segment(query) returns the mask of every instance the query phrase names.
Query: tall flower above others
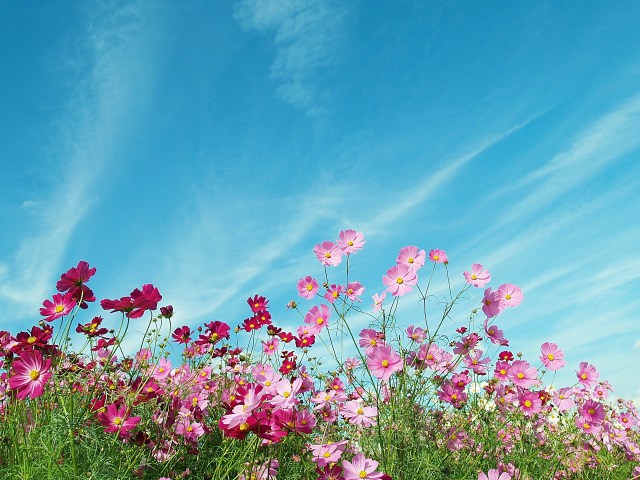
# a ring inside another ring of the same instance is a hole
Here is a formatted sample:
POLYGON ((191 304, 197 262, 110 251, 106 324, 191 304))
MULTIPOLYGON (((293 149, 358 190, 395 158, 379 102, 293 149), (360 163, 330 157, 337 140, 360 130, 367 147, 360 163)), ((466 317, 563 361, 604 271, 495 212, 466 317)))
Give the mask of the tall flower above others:
POLYGON ((447 264, 448 262, 448 258, 446 252, 442 250, 438 249, 432 249, 429 253, 429 259, 434 262, 447 264))
POLYGON ((491 279, 491 275, 489 271, 484 269, 482 264, 473 263, 471 271, 472 272, 466 271, 463 274, 467 283, 472 285, 475 287, 484 287, 491 279))
POLYGON ((396 259, 396 263, 400 265, 404 265, 410 268, 411 270, 416 271, 420 269, 424 265, 426 257, 426 254, 424 250, 419 250, 417 246, 406 246, 401 249, 396 259))
POLYGON ((342 262, 342 256, 343 252, 340 247, 332 242, 328 241, 325 241, 321 243, 316 245, 313 250, 317 257, 320 263, 326 266, 336 266, 342 262))
POLYGON ((599 373, 594 366, 586 362, 582 362, 579 364, 579 368, 576 372, 578 378, 578 382, 586 388, 593 388, 597 385, 597 381, 599 377, 599 373))
POLYGON ((500 313, 504 308, 504 301, 500 295, 498 291, 492 291, 490 287, 485 290, 483 300, 483 305, 482 309, 485 314, 488 318, 492 318, 500 313))
POLYGON ((388 287, 387 289, 393 296, 401 296, 412 290, 412 286, 417 285, 417 276, 415 272, 405 265, 399 264, 389 269, 386 274, 382 279, 383 283, 388 287))
POLYGON ((344 254, 349 254, 354 253, 361 249, 365 245, 364 235, 360 232, 350 229, 339 232, 339 238, 337 242, 338 245, 341 249, 344 254))
POLYGON ((564 352, 559 349, 557 345, 553 343, 546 342, 541 345, 541 354, 540 358, 545 367, 550 370, 554 371, 558 370, 565 366, 564 356, 564 352))
POLYGON ((12 374, 9 380, 9 387, 16 391, 16 397, 19 399, 24 399, 28 396, 33 399, 42 395, 44 391, 44 386, 52 376, 50 371, 51 363, 51 359, 43 360, 42 354, 35 349, 34 351, 25 351, 21 353, 19 359, 13 362, 12 367, 12 374))
POLYGON ((76 301, 70 291, 65 294, 57 294, 53 295, 52 300, 46 300, 43 302, 43 306, 40 310, 40 315, 45 316, 44 321, 51 322, 69 313, 76 305, 76 301))
POLYGON ((119 311, 125 313, 128 318, 138 318, 142 316, 146 310, 155 310, 158 303, 162 298, 157 288, 150 284, 144 284, 142 290, 136 289, 131 292, 130 296, 114 300, 105 299, 100 302, 103 309, 115 312, 119 311))
POLYGON ((96 300, 95 296, 91 289, 86 286, 86 282, 95 274, 96 268, 90 268, 86 261, 80 261, 76 267, 73 267, 63 274, 56 285, 56 289, 60 292, 70 292, 72 297, 78 303, 81 299, 80 307, 84 309, 88 306, 86 302, 92 302, 96 300))

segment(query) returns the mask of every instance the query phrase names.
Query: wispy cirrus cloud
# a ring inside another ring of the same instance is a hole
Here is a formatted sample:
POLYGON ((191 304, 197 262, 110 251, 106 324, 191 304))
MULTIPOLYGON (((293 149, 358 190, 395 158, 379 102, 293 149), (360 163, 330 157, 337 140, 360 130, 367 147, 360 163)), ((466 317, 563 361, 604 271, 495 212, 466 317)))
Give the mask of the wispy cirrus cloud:
POLYGON ((236 5, 236 19, 244 29, 273 33, 276 50, 275 58, 271 68, 271 77, 278 81, 277 96, 312 116, 322 113, 329 95, 325 83, 318 81, 335 60, 342 39, 346 7, 344 3, 326 0, 243 0, 236 5))
POLYGON ((25 217, 36 225, 19 243, 18 249, 4 257, 0 271, 0 300, 5 306, 2 311, 9 311, 14 319, 33 315, 33 308, 51 293, 51 283, 60 268, 60 262, 80 221, 100 199, 96 182, 108 169, 125 130, 124 121, 133 105, 139 101, 134 83, 143 77, 134 41, 140 30, 140 18, 137 3, 113 3, 107 8, 96 7, 86 21, 86 32, 73 38, 75 56, 65 51, 54 54, 64 60, 59 66, 61 75, 68 79, 70 95, 67 101, 67 107, 61 116, 53 119, 51 129, 54 133, 45 147, 53 161, 54 171, 46 174, 64 180, 51 183, 51 189, 24 191, 29 198, 22 205, 25 217))

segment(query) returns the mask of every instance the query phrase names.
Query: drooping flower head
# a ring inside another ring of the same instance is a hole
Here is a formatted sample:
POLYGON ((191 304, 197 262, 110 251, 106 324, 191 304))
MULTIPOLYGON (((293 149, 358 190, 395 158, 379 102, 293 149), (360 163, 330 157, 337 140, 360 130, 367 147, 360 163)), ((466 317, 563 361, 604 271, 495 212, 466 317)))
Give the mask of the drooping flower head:
POLYGON ((492 318, 498 315, 504 308, 504 301, 500 295, 498 291, 492 291, 490 287, 485 290, 483 300, 483 305, 482 309, 485 314, 488 318, 492 318))
POLYGON ((86 284, 89 280, 96 272, 96 268, 90 268, 86 261, 80 261, 76 267, 73 267, 63 274, 56 285, 56 289, 60 292, 69 292, 75 302, 81 302, 79 306, 85 310, 88 306, 86 302, 92 302, 96 300, 94 293, 86 284))

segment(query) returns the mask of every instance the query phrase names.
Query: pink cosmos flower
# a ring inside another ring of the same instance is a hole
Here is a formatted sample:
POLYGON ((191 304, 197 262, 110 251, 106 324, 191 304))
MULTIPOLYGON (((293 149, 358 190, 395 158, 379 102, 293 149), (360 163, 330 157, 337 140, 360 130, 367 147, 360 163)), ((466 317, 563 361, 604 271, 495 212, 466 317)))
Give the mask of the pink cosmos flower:
POLYGON ((385 291, 381 293, 383 294, 377 294, 377 293, 372 296, 373 303, 372 307, 374 313, 375 312, 379 311, 382 307, 382 305, 386 297, 386 291, 385 291))
POLYGON ((538 382, 537 374, 537 370, 524 360, 516 360, 511 365, 508 374, 508 378, 517 386, 525 388, 528 388, 534 385, 538 382))
POLYGON ((126 437, 129 433, 141 421, 140 417, 128 417, 128 410, 126 404, 119 407, 114 403, 106 407, 106 411, 102 413, 98 414, 98 419, 105 428, 105 433, 109 433, 118 432, 120 437, 126 437))
POLYGON ((321 243, 316 245, 313 250, 317 256, 318 260, 322 265, 329 266, 336 266, 341 263, 343 253, 339 246, 329 241, 325 241, 321 243))
POLYGON ((383 478, 383 473, 375 471, 378 465, 378 462, 374 460, 366 458, 361 452, 353 458, 351 462, 345 460, 342 462, 344 471, 345 480, 375 480, 383 478))
POLYGON ((356 281, 357 282, 348 282, 345 292, 349 300, 361 302, 359 296, 364 292, 365 288, 361 283, 356 281))
POLYGON ((511 480, 512 476, 506 472, 500 473, 499 469, 490 469, 487 473, 481 472, 478 475, 478 480, 511 480))
POLYGON ((553 398, 553 402, 558 408, 562 412, 568 411, 575 406, 575 401, 571 398, 572 392, 571 388, 566 387, 559 390, 554 394, 553 398))
POLYGON ((579 364, 579 368, 576 372, 578 378, 578 382, 586 388, 593 388, 597 385, 597 381, 599 377, 599 373, 594 366, 586 362, 582 362, 579 364))
POLYGON ((279 345, 279 337, 274 337, 270 339, 270 340, 262 342, 263 346, 263 352, 268 355, 270 356, 275 354, 279 345))
POLYGON ((369 427, 376 424, 376 418, 378 414, 378 411, 376 407, 371 407, 363 406, 361 401, 356 400, 352 400, 343 404, 340 409, 342 416, 348 420, 351 424, 365 427, 369 427))
POLYGON ((586 433, 594 434, 598 434, 601 430, 602 426, 594 423, 587 419, 581 416, 576 416, 575 421, 576 425, 586 433))
POLYGON ((317 292, 319 287, 318 282, 314 278, 310 276, 306 276, 298 281, 297 286, 298 292, 300 296, 306 299, 310 299, 314 297, 317 292))
POLYGON ((472 272, 466 271, 463 274, 467 283, 472 285, 475 287, 482 287, 489 283, 491 279, 490 271, 484 270, 482 264, 473 263, 471 271, 472 272))
POLYGON ((403 361, 399 354, 396 353, 390 345, 375 347, 367 356, 367 365, 372 374, 377 378, 387 382, 394 372, 401 371, 403 367, 403 361))
POLYGON ((524 297, 522 290, 518 286, 511 284, 503 284, 497 289, 498 293, 503 300, 505 307, 515 307, 520 304, 524 297))
POLYGON ((22 400, 28 396, 32 399, 36 398, 42 395, 44 391, 44 387, 52 375, 50 371, 51 363, 51 359, 43 360, 42 354, 36 350, 31 351, 25 351, 21 353, 19 359, 13 362, 12 367, 12 374, 9 380, 9 387, 16 391, 16 397, 22 400))
POLYGON ((552 371, 556 371, 560 369, 565 366, 564 356, 564 352, 558 348, 558 346, 554 343, 544 342, 541 347, 541 354, 540 358, 542 362, 547 369, 552 371))
POLYGON ((309 445, 309 448, 312 453, 314 462, 320 467, 335 463, 339 460, 346 447, 346 440, 341 442, 337 442, 326 444, 313 444, 309 445))
POLYGON ((412 290, 412 286, 417 285, 417 276, 413 270, 404 265, 396 265, 388 270, 382 280, 384 284, 388 287, 387 289, 393 296, 401 296, 412 290))
POLYGON ((193 422, 190 418, 186 417, 182 417, 176 425, 176 434, 184 436, 188 441, 196 442, 198 438, 204 435, 205 431, 201 423, 197 422, 193 422))
POLYGON ((333 284, 329 287, 328 287, 326 292, 323 297, 332 304, 338 299, 341 294, 345 292, 344 286, 333 284))
POLYGON ((429 253, 429 259, 434 262, 439 263, 444 263, 444 264, 448 263, 448 260, 446 252, 442 250, 438 249, 432 249, 429 253))
POLYGON ((53 321, 69 313, 76 306, 76 300, 74 300, 72 291, 65 294, 57 294, 53 295, 52 300, 46 300, 43 302, 43 306, 40 310, 40 315, 47 317, 42 320, 49 322, 53 321))
POLYGON ((425 330, 420 327, 416 327, 413 325, 409 325, 406 330, 408 338, 417 343, 421 343, 425 341, 427 337, 425 330))
POLYGON ((426 254, 424 250, 420 250, 415 246, 406 246, 401 249, 396 259, 396 264, 406 266, 412 270, 417 272, 424 264, 426 258, 426 254))
POLYGON ((588 400, 578 409, 578 413, 591 424, 600 424, 604 421, 605 417, 605 412, 604 408, 602 404, 596 401, 592 400, 588 400))
POLYGON ((499 329, 497 325, 488 325, 488 319, 486 319, 484 323, 484 329, 488 339, 494 344, 504 346, 508 346, 509 342, 504 336, 504 332, 500 329, 499 329))
POLYGON ((485 290, 483 300, 483 305, 482 309, 488 319, 498 315, 504 308, 504 301, 500 295, 498 291, 492 291, 490 287, 485 290))
POLYGON ((328 326, 331 313, 327 305, 312 306, 306 315, 303 322, 310 326, 308 327, 309 334, 316 335, 321 332, 323 328, 328 326))
POLYGON ((343 253, 348 255, 356 252, 362 248, 365 244, 364 235, 360 232, 350 229, 339 232, 339 238, 337 242, 343 253))
POLYGON ((541 411, 542 403, 540 398, 537 393, 525 390, 518 396, 519 405, 521 410, 525 416, 531 416, 541 411))

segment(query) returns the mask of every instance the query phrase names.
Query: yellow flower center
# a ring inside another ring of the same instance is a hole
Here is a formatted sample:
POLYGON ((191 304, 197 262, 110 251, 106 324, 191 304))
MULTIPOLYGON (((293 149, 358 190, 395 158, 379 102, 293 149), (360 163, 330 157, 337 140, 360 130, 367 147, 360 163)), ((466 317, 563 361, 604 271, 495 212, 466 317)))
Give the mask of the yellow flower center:
POLYGON ((403 279, 400 277, 399 276, 396 280, 396 283, 399 284, 403 284, 403 279))
POLYGON ((55 308, 55 312, 58 313, 62 312, 64 310, 64 306, 62 305, 57 305, 55 308))
POLYGON ((312 291, 313 289, 313 285, 311 284, 307 284, 306 289, 308 291, 312 291))
POLYGON ((552 354, 548 354, 547 357, 550 361, 553 361, 555 358, 556 357, 552 354))
POLYGON ((508 294, 504 297, 508 300, 510 300, 512 298, 511 294, 508 294))
POLYGON ((242 431, 247 431, 245 430, 249 429, 249 424, 245 422, 245 423, 240 424, 239 429, 242 431))
POLYGON ((530 400, 526 400, 524 403, 525 407, 530 408, 532 406, 532 402, 530 400))
POLYGON ((37 370, 32 370, 29 375, 31 379, 32 380, 34 381, 38 379, 40 375, 40 372, 37 370))
POLYGON ((362 415, 364 412, 362 408, 358 408, 357 413, 360 415, 362 415))
POLYGON ((411 264, 414 263, 414 259, 413 257, 409 257, 407 260, 407 262, 411 264))
POLYGON ((363 479, 367 478, 367 474, 366 471, 361 471, 359 474, 359 476, 362 480, 363 479))
POLYGON ((472 274, 471 277, 472 280, 476 280, 477 278, 478 277, 474 274, 472 274))
POLYGON ((192 432, 193 431, 193 427, 190 425, 189 425, 186 430, 189 432, 192 432))
POLYGON ((524 374, 521 372, 517 374, 517 378, 519 379, 523 379, 524 378, 524 374))
POLYGON ((31 336, 27 339, 27 343, 30 344, 32 344, 36 342, 37 341, 36 337, 32 336, 31 336))
POLYGON ((291 392, 287 391, 286 391, 281 395, 285 398, 288 398, 291 394, 291 392))
POLYGON ((323 455, 324 458, 328 458, 332 455, 328 452, 324 452, 323 455))
POLYGON ((325 258, 331 258, 331 254, 330 252, 326 252, 325 254, 325 258))
POLYGON ((439 260, 439 255, 435 255, 433 256, 434 260, 437 260, 435 261, 439 260))
POLYGON ((322 317, 318 317, 316 321, 318 325, 322 325, 324 323, 324 319, 322 317))
POLYGON ((389 361, 385 359, 381 363, 382 366, 386 368, 387 367, 389 366, 389 361))
POLYGON ((113 423, 118 426, 122 425, 123 421, 124 420, 120 417, 116 417, 113 419, 113 423))
POLYGON ((352 240, 349 240, 347 243, 348 246, 353 246, 354 244, 352 240))
POLYGON ((587 374, 583 373, 581 376, 581 379, 586 380, 588 378, 587 374))

